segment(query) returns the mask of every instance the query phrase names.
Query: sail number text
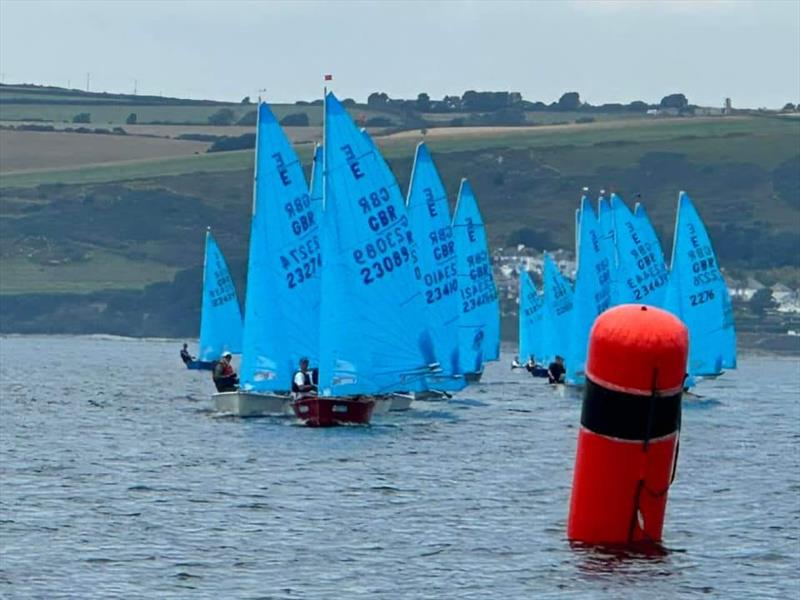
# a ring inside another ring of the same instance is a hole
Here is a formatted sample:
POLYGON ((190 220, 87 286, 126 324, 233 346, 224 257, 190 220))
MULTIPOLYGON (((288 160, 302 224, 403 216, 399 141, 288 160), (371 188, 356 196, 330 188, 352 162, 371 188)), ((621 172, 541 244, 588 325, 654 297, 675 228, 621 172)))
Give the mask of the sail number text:
POLYGON ((311 207, 311 201, 308 194, 304 193, 284 205, 284 209, 291 223, 292 232, 297 236, 301 235, 316 225, 315 217, 311 207))
POLYGON ((217 267, 213 272, 213 277, 216 282, 216 287, 208 290, 212 307, 217 307, 234 300, 236 296, 233 282, 225 267, 221 263, 220 259, 216 258, 217 267))
POLYGON ((291 289, 313 278, 316 273, 316 269, 322 266, 320 251, 320 244, 318 236, 315 235, 304 242, 296 246, 280 256, 281 265, 286 272, 286 278, 287 286, 291 289))
POLYGON ((433 304, 454 293, 458 290, 457 271, 455 260, 455 245, 453 239, 453 233, 451 227, 440 227, 430 231, 428 235, 429 247, 435 267, 432 271, 424 274, 423 280, 426 287, 425 296, 427 304, 433 304))
MULTIPOLYGON (((407 217, 403 216, 393 228, 378 235, 373 240, 354 250, 352 254, 354 262, 361 267, 360 271, 363 283, 369 285, 407 263, 417 264, 417 256, 412 234, 408 227, 407 217)), ((418 267, 415 267, 415 276, 420 276, 418 267)))
POLYGON ((467 313, 479 307, 497 300, 496 291, 492 277, 488 254, 485 250, 472 255, 467 256, 467 264, 469 268, 469 282, 467 286, 461 287, 460 292, 462 303, 462 313, 467 313))

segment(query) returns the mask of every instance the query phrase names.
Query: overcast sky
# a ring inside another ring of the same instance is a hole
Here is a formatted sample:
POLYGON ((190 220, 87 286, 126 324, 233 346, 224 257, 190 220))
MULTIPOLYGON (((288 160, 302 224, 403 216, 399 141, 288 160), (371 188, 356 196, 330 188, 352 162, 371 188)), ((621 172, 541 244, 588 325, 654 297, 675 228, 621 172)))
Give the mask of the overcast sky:
POLYGON ((702 0, 662 2, 641 1, 439 2, 429 1, 330 2, 204 1, 42 1, 0 0, 0 70, 3 82, 26 82, 85 88, 87 71, 91 74, 91 91, 132 92, 137 79, 139 93, 237 101, 264 88, 266 99, 276 102, 320 97, 323 73, 334 74, 333 88, 339 96, 364 100, 371 91, 385 91, 392 97, 410 98, 425 90, 433 99, 471 89, 520 91, 527 100, 555 101, 564 91, 578 91, 583 100, 595 104, 641 100, 656 102, 667 93, 684 92, 692 103, 718 106, 729 96, 737 107, 777 107, 800 100, 800 0, 711 2, 702 0))

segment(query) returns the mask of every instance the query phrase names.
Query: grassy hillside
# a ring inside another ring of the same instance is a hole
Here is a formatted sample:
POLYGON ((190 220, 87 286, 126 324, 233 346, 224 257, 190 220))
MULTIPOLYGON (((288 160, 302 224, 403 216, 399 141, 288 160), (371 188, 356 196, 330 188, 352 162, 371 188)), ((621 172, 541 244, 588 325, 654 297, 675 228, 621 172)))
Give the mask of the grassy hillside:
MULTIPOLYGON (((799 149, 800 121, 751 117, 699 118, 608 121, 577 125, 494 128, 440 128, 428 130, 424 136, 418 129, 375 139, 388 159, 412 156, 417 143, 424 139, 434 153, 465 152, 507 148, 534 150, 560 170, 570 173, 586 173, 602 167, 615 168, 633 165, 647 151, 685 152, 692 160, 732 162, 745 161, 769 168, 799 149)), ((170 159, 144 160, 133 165, 121 164, 102 165, 88 164, 75 169, 39 170, 35 173, 13 174, 0 178, 0 187, 28 187, 42 184, 108 182, 196 172, 216 172, 252 168, 252 151, 170 159)), ((311 160, 311 144, 297 146, 302 160, 311 160)))
MULTIPOLYGON (((255 104, 228 103, 215 101, 120 94, 92 93, 76 90, 30 86, 0 85, 0 121, 31 121, 70 122, 77 113, 90 113, 91 123, 95 125, 123 125, 130 114, 135 113, 139 123, 156 123, 207 124, 209 116, 224 108, 232 110, 237 120, 256 108, 255 104)), ((320 105, 274 104, 272 108, 278 120, 291 113, 306 113, 312 126, 320 126, 322 122, 322 109, 320 105)), ((359 118, 369 119, 375 116, 383 116, 395 121, 399 120, 394 112, 372 110, 362 105, 357 108, 359 118)))
MULTIPOLYGON (((582 186, 618 191, 631 202, 637 193, 643 197, 668 252, 678 190, 688 190, 709 226, 723 266, 744 272, 770 272, 791 279, 797 277, 800 230, 800 121, 753 117, 698 118, 598 120, 594 123, 507 128, 441 128, 403 132, 376 139, 404 189, 407 185, 415 145, 424 137, 432 151, 453 202, 462 176, 473 181, 493 247, 523 243, 541 250, 573 245, 574 212, 582 186)), ((114 333, 190 335, 196 328, 204 227, 211 224, 243 288, 252 188, 252 150, 96 164, 85 146, 86 162, 78 167, 0 175, 0 292, 3 305, 1 331, 109 331, 114 333)), ((308 165, 313 144, 306 142, 296 146, 301 159, 308 165)), ((194 110, 218 109, 218 105, 185 107, 194 110)))
POLYGON ((190 156, 194 154, 205 153, 211 143, 205 142, 177 140, 152 137, 52 132, 20 131, 4 131, 0 136, 0 173, 17 172, 30 170, 32 164, 38 165, 39 169, 80 168, 88 164, 113 163, 144 159, 155 160, 177 156, 190 156))

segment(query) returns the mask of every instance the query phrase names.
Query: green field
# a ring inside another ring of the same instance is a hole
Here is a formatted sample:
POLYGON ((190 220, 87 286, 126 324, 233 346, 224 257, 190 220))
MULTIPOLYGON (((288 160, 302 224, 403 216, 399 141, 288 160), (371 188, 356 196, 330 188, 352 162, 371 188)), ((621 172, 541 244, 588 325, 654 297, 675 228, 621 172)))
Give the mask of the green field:
POLYGON ((26 257, 4 257, 0 266, 0 294, 37 293, 86 293, 102 289, 141 289, 152 283, 171 279, 175 273, 176 269, 153 261, 141 260, 134 261, 110 252, 95 249, 86 260, 71 262, 64 264, 41 264, 26 257))
MULTIPOLYGON (((579 125, 507 128, 483 128, 478 132, 458 128, 436 129, 423 136, 418 130, 375 139, 386 157, 390 159, 412 157, 416 143, 424 139, 434 154, 499 149, 530 149, 564 173, 584 173, 600 167, 620 167, 635 164, 644 151, 683 152, 693 161, 749 162, 769 169, 794 151, 799 152, 800 121, 752 117, 696 118, 626 121, 619 123, 610 121, 579 125)), ((238 151, 154 160, 100 165, 0 176, 0 187, 28 187, 44 184, 67 184, 107 182, 178 175, 195 172, 225 172, 253 168, 253 151, 238 151)), ((312 144, 302 144, 296 147, 302 161, 311 162, 312 144)))
MULTIPOLYGON (((15 86, 0 86, 0 121, 45 121, 69 124, 77 113, 90 113, 92 126, 123 126, 130 113, 136 113, 138 123, 154 123, 207 124, 210 116, 219 110, 225 108, 232 110, 237 120, 246 114, 256 110, 256 104, 222 103, 153 97, 141 97, 130 95, 102 95, 88 94, 75 90, 48 91, 15 86)), ((276 103, 270 105, 278 120, 292 113, 307 113, 311 126, 322 126, 322 110, 321 106, 276 103)), ((357 118, 363 120, 378 116, 386 117, 399 124, 400 120, 396 112, 375 110, 359 104, 353 111, 357 118)))

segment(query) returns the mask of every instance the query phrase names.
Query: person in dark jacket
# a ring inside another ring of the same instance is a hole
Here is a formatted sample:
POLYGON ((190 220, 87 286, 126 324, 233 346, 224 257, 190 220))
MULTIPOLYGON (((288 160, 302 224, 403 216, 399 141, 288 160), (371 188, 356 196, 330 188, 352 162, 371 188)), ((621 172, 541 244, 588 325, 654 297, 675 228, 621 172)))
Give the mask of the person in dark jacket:
POLYGON ((566 370, 564 364, 564 358, 556 354, 555 361, 548 366, 548 381, 550 384, 563 383, 565 379, 566 370))
POLYGON ((315 380, 315 373, 309 369, 309 362, 308 358, 304 357, 299 360, 299 369, 293 374, 292 383, 292 394, 295 399, 310 395, 315 395, 317 391, 317 386, 315 380))
POLYGON ((538 377, 542 378, 548 376, 548 370, 541 365, 536 362, 534 355, 531 354, 528 361, 523 367, 530 373, 532 377, 538 377))
POLYGON ((185 342, 180 352, 180 356, 184 364, 188 364, 194 360, 189 351, 188 350, 188 346, 185 342))

